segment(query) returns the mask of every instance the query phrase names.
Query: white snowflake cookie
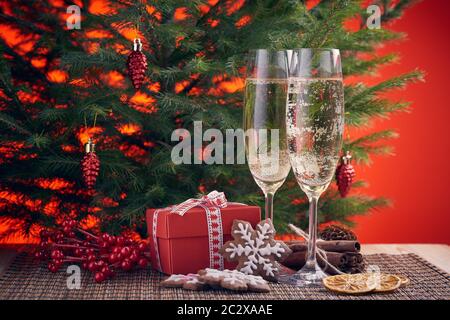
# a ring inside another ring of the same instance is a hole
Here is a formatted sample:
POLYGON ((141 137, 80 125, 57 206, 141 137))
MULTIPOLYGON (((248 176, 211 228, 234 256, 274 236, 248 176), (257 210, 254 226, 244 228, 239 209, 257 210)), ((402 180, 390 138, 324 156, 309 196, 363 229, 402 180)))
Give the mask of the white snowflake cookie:
POLYGON ((259 275, 268 280, 274 280, 276 275, 279 271, 276 261, 281 261, 287 257, 291 252, 288 246, 282 241, 274 240, 275 230, 270 219, 262 220, 256 227, 255 231, 249 222, 238 220, 234 220, 231 233, 234 239, 226 243, 220 250, 225 259, 238 262, 237 270, 248 275, 259 275))

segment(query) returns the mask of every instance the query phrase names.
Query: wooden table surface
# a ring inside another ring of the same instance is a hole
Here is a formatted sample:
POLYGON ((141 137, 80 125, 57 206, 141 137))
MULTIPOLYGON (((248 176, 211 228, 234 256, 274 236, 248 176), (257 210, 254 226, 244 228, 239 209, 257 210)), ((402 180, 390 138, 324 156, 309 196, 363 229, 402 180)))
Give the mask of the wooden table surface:
MULTIPOLYGON (((362 246, 361 252, 364 254, 384 253, 389 254, 400 254, 415 253, 436 266, 450 274, 450 246, 443 244, 366 244, 362 246)), ((17 250, 10 248, 0 248, 0 275, 3 273, 12 261, 17 253, 17 250)))

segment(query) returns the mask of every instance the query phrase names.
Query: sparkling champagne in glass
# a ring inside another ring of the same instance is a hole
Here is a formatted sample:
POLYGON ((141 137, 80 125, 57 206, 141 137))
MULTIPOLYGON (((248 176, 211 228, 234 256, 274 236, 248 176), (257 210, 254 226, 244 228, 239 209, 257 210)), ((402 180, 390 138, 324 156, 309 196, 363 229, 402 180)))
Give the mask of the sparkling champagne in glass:
POLYGON ((341 66, 339 50, 335 49, 299 49, 294 50, 290 67, 288 103, 286 112, 287 134, 287 139, 290 162, 296 179, 300 187, 307 196, 310 202, 309 213, 309 235, 307 259, 305 266, 294 275, 286 276, 279 280, 283 282, 301 286, 318 284, 326 275, 316 262, 317 208, 319 197, 328 187, 334 175, 342 144, 342 139, 344 124, 344 99, 341 66))
POLYGON ((248 59, 244 101, 244 113, 245 147, 249 168, 254 179, 265 195, 265 218, 273 219, 273 198, 275 193, 284 182, 290 170, 290 165, 288 157, 286 138, 286 123, 285 119, 286 107, 288 67, 286 53, 282 51, 274 51, 259 49, 250 52, 248 59))

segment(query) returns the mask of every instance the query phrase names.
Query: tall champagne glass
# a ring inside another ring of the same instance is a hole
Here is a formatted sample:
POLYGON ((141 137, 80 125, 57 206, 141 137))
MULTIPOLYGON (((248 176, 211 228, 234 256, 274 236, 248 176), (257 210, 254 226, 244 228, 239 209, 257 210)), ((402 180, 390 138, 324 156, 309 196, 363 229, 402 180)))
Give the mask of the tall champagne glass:
POLYGON ((290 165, 288 157, 286 138, 286 123, 285 119, 286 109, 287 85, 288 67, 286 53, 282 51, 274 51, 259 49, 250 52, 248 57, 247 74, 245 87, 243 126, 246 133, 245 138, 245 147, 247 160, 252 176, 265 195, 265 218, 273 219, 273 198, 275 193, 284 182, 290 170, 290 165))
POLYGON ((306 263, 302 269, 295 274, 283 277, 280 281, 300 286, 319 284, 326 275, 317 264, 316 257, 317 213, 318 200, 321 195, 328 187, 334 175, 342 144, 344 123, 344 98, 340 54, 338 49, 299 49, 293 51, 291 59, 289 81, 288 106, 286 111, 287 137, 290 162, 296 179, 300 187, 309 199, 309 236, 307 258, 306 263))

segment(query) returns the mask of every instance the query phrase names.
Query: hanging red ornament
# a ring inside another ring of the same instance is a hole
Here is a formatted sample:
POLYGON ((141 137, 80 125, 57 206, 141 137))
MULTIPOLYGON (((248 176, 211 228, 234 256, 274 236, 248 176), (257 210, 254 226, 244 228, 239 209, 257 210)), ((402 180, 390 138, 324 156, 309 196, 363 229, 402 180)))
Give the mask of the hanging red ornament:
POLYGON ((145 54, 142 53, 142 44, 139 38, 134 39, 133 50, 129 56, 127 62, 127 67, 129 76, 135 89, 139 89, 142 86, 147 68, 147 62, 145 54))
POLYGON ((85 145, 85 149, 86 153, 81 162, 82 173, 83 179, 88 189, 92 190, 95 185, 99 171, 100 165, 100 161, 95 151, 95 145, 90 138, 85 145))
POLYGON ((351 163, 351 156, 349 151, 347 151, 345 156, 342 157, 342 162, 338 166, 336 170, 336 181, 341 197, 346 197, 351 187, 352 182, 356 175, 355 170, 351 163))

